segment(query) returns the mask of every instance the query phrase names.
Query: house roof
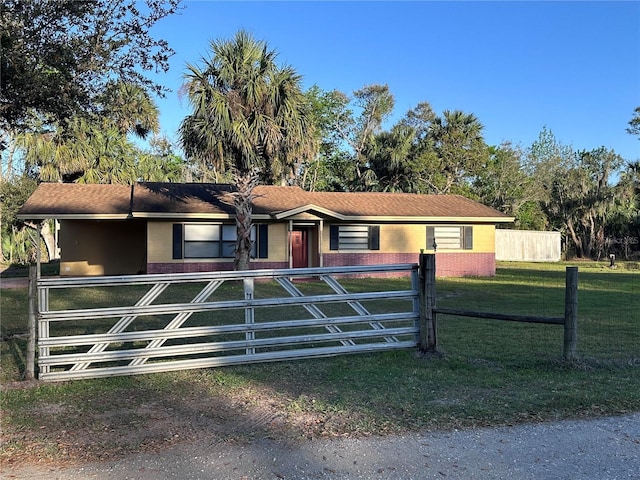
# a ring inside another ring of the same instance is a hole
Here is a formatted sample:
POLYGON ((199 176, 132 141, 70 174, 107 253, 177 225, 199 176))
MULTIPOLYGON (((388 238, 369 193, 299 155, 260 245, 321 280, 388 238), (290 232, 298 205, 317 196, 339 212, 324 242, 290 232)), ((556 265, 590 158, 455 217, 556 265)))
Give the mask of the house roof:
MULTIPOLYGON (((233 196, 234 188, 227 184, 175 183, 157 183, 151 182, 132 185, 97 185, 46 183, 40 185, 18 213, 18 218, 35 220, 48 218, 69 219, 93 218, 97 219, 138 218, 223 219, 234 218, 233 196)), ((259 186, 254 189, 254 217, 258 219, 285 219, 304 214, 347 221, 427 221, 431 220, 450 221, 510 222, 514 219, 494 209, 459 195, 425 195, 401 193, 355 192, 308 192, 298 187, 259 186)))
POLYGON ((51 218, 84 218, 88 217, 99 218, 126 218, 130 210, 132 186, 127 185, 75 184, 49 183, 41 183, 18 212, 18 218, 32 220, 51 218))

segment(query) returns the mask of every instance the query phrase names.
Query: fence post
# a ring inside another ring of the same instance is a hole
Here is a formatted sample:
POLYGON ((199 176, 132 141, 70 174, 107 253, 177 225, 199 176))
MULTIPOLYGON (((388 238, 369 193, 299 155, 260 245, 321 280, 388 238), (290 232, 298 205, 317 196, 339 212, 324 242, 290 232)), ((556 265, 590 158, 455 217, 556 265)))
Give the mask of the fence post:
MULTIPOLYGON (((254 300, 254 278, 245 278, 243 280, 244 300, 254 300)), ((247 306, 245 309, 245 324, 250 325, 255 324, 255 315, 254 308, 247 306)), ((245 335, 245 339, 248 341, 251 341, 255 339, 255 332, 252 330, 248 330, 245 335)), ((246 355, 251 355, 255 354, 255 348, 251 347, 246 347, 246 355)))
POLYGON ((35 380, 35 355, 36 333, 36 326, 37 284, 37 267, 33 264, 29 268, 28 301, 28 333, 25 370, 25 380, 35 380))
POLYGON ((578 297, 578 267, 566 267, 566 274, 565 303, 564 332, 564 342, 563 355, 564 359, 570 361, 576 359, 577 335, 577 319, 578 297))
POLYGON ((435 353, 437 350, 437 329, 436 314, 434 310, 436 305, 435 276, 436 267, 434 254, 427 254, 421 253, 419 258, 420 282, 420 343, 419 348, 422 353, 435 353))

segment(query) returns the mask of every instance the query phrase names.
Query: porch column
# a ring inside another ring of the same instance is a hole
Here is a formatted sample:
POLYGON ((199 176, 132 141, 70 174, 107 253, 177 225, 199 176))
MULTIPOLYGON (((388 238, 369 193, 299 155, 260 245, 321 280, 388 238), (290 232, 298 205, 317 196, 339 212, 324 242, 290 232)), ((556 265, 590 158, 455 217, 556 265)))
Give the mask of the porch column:
POLYGON ((293 247, 292 242, 291 233, 293 230, 293 221, 289 219, 288 226, 288 232, 287 236, 288 248, 288 257, 289 269, 293 268, 293 247))
POLYGON ((41 248, 42 226, 44 222, 42 221, 36 223, 36 236, 35 234, 36 240, 36 279, 40 281, 41 275, 41 255, 42 253, 41 248))
POLYGON ((323 236, 323 228, 324 222, 322 219, 319 221, 318 228, 318 241, 317 239, 318 244, 319 266, 319 267, 323 267, 323 240, 322 242, 323 236))

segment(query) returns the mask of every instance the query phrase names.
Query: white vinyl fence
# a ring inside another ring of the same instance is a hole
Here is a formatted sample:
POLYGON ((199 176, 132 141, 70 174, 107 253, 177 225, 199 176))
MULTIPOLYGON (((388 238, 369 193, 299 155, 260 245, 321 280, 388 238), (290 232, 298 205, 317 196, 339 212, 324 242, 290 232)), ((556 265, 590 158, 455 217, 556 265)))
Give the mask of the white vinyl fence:
POLYGON ((557 262, 561 260, 561 232, 541 231, 509 230, 510 229, 496 229, 495 236, 495 244, 496 260, 505 261, 557 262))

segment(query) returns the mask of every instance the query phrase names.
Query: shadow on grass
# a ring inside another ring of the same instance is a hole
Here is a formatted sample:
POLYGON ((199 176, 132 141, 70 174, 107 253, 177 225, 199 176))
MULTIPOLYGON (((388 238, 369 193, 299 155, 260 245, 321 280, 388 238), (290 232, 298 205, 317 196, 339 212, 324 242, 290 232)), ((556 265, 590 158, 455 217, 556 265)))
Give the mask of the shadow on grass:
POLYGON ((28 458, 20 452, 46 456, 54 460, 90 460, 114 458, 140 451, 150 451, 180 442, 214 445, 227 442, 246 444, 251 449, 251 441, 268 438, 295 448, 296 441, 312 438, 398 434, 409 431, 433 430, 544 421, 554 419, 624 413, 640 409, 637 391, 640 386, 640 369, 588 364, 568 364, 551 355, 521 355, 505 359, 468 355, 452 349, 439 358, 419 359, 412 350, 249 365, 36 385, 32 388, 4 391, 2 401, 4 446, 0 451, 0 458, 28 458))
POLYGON ((0 381, 4 382, 12 382, 24 380, 26 373, 26 351, 27 343, 26 339, 21 338, 17 336, 10 336, 12 337, 2 339, 2 345, 0 381))
MULTIPOLYGON (((271 438, 293 445, 299 438, 401 433, 408 430, 441 429, 540 421, 563 418, 623 413, 640 410, 640 370, 637 365, 588 361, 568 365, 561 361, 562 328, 554 326, 515 325, 505 322, 488 322, 447 317, 442 320, 439 336, 443 357, 423 360, 412 350, 261 364, 36 385, 33 389, 3 391, 3 433, 8 440, 0 454, 0 458, 35 451, 56 459, 90 459, 112 458, 136 451, 151 450, 181 441, 214 444, 222 442, 247 442, 259 438, 271 438)), ((448 301, 471 305, 470 298, 487 298, 504 309, 520 311, 538 300, 561 309, 562 285, 552 292, 546 284, 553 277, 543 274, 540 284, 532 280, 516 287, 469 284, 462 289, 456 280, 437 290, 451 293, 448 301)), ((629 328, 622 344, 624 357, 638 349, 633 334, 638 331, 637 310, 628 310, 625 318, 616 313, 614 329, 629 328)), ((593 300, 585 301, 585 314, 597 303, 624 305, 630 304, 629 292, 615 296, 594 291, 593 300)), ((602 341, 602 330, 589 330, 585 324, 580 342, 602 341)), ((583 277, 586 287, 596 282, 597 278, 583 277)), ((514 270, 515 277, 528 276, 530 272, 514 270)), ((553 272, 554 280, 563 273, 553 272)))
MULTIPOLYGON (((8 265, 2 264, 0 267, 0 278, 12 278, 29 277, 29 265, 14 264, 8 265)), ((59 275, 60 268, 59 261, 53 261, 41 264, 41 274, 44 276, 54 276, 59 275)))

